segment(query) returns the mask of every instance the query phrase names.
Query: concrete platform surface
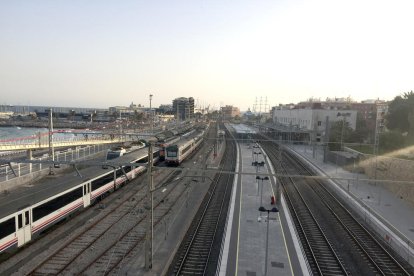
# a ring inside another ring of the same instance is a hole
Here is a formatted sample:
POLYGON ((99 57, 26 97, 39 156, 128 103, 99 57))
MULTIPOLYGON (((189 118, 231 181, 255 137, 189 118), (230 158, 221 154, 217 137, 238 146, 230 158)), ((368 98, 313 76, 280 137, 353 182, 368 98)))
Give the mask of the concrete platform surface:
MULTIPOLYGON (((262 206, 267 209, 271 209, 277 205, 271 205, 271 196, 275 195, 275 179, 263 180, 256 180, 256 175, 239 175, 235 191, 237 195, 235 197, 231 236, 229 248, 228 252, 228 256, 223 256, 222 262, 226 262, 226 272, 220 271, 220 275, 242 275, 253 276, 265 275, 266 253, 266 246, 267 226, 268 229, 267 275, 294 275, 289 254, 296 254, 292 249, 288 253, 288 246, 286 242, 285 235, 291 234, 284 232, 285 227, 282 227, 283 222, 278 213, 269 213, 269 221, 267 218, 267 212, 260 212, 258 207, 262 206)), ((261 148, 254 148, 250 145, 244 143, 239 145, 239 161, 238 172, 253 173, 257 171, 263 173, 267 173, 270 167, 264 154, 253 154, 253 150, 258 152, 261 148), (262 167, 256 167, 251 164, 255 161, 261 162, 265 161, 266 165, 262 167)))

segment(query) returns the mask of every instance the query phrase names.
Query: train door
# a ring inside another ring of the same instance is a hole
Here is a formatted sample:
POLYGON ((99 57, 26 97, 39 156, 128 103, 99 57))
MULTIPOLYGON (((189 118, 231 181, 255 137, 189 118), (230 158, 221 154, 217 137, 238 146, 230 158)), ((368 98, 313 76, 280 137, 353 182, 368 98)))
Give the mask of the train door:
POLYGON ((18 213, 16 223, 17 223, 17 227, 16 228, 17 230, 18 248, 31 240, 31 217, 30 210, 28 209, 18 213))
POLYGON ((90 205, 91 199, 91 183, 89 182, 84 185, 83 186, 83 197, 84 207, 86 207, 90 205))

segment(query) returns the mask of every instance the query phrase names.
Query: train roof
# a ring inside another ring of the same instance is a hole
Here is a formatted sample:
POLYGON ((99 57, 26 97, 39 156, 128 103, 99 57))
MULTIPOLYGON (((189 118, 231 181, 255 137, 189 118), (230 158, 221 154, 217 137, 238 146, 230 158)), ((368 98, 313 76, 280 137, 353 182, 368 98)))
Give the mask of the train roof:
MULTIPOLYGON (((112 171, 109 169, 103 169, 99 166, 93 166, 78 170, 82 176, 82 178, 77 175, 76 172, 73 172, 62 175, 47 176, 38 181, 34 186, 28 187, 28 185, 22 186, 14 190, 8 194, 4 193, 0 194, 0 218, 2 218, 24 208, 46 199, 52 196, 65 191, 100 175, 112 171)), ((143 148, 122 156, 107 163, 110 164, 128 163, 141 158, 148 154, 148 148, 143 148)))
POLYGON ((182 136, 180 140, 175 143, 169 146, 176 147, 180 147, 186 144, 191 140, 195 138, 204 134, 204 132, 202 131, 196 131, 187 136, 182 136))

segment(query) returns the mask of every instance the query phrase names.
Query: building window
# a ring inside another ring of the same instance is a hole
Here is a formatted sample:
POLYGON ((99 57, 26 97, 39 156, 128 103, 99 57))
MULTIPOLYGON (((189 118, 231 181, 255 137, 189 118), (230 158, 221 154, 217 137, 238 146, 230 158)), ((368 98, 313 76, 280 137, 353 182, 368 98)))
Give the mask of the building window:
POLYGON ((317 126, 319 126, 323 125, 322 124, 321 120, 320 122, 319 120, 317 124, 319 125, 317 126))

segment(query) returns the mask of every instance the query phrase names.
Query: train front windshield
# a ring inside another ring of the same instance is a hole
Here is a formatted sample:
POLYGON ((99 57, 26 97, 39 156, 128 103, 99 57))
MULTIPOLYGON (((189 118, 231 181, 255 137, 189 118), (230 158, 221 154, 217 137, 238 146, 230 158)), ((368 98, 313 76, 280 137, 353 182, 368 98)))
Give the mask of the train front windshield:
POLYGON ((119 152, 108 152, 107 155, 107 160, 109 160, 117 158, 121 156, 121 153, 119 152))
POLYGON ((174 146, 176 147, 167 147, 166 151, 167 153, 167 157, 177 157, 178 147, 174 146))

